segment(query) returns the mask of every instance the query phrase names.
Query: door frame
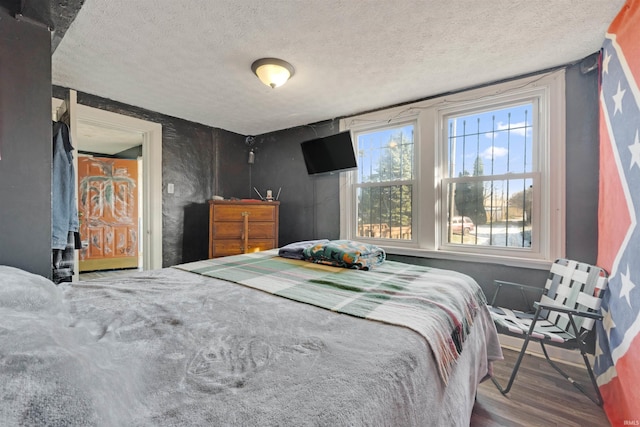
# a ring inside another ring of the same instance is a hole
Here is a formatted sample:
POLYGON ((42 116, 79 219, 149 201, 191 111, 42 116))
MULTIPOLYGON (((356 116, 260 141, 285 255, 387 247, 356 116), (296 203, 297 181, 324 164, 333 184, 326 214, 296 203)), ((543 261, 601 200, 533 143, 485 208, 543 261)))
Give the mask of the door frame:
POLYGON ((162 268, 162 125, 160 124, 91 107, 76 103, 75 114, 75 121, 116 130, 139 132, 143 134, 142 154, 143 174, 143 189, 142 202, 144 207, 142 215, 143 221, 143 230, 141 230, 143 245, 143 270, 162 268))
MULTIPOLYGON (((162 268, 162 124, 156 123, 83 105, 77 103, 77 92, 70 89, 66 100, 62 101, 61 108, 69 111, 71 133, 72 141, 76 139, 77 123, 81 122, 93 125, 117 130, 143 133, 142 154, 142 165, 143 191, 141 203, 143 204, 141 236, 143 247, 142 266, 143 270, 157 269, 162 268)), ((79 253, 75 251, 75 265, 79 265, 79 253)), ((77 171, 77 156, 74 156, 74 165, 77 171)), ((78 279, 77 270, 73 280, 78 279)))

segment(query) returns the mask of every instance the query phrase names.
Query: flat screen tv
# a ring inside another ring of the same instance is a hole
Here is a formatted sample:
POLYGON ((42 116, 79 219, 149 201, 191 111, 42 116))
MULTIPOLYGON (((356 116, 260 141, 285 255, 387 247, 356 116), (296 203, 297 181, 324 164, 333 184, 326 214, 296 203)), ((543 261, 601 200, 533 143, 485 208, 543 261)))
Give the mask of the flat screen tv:
POLYGON ((357 168, 357 163, 354 151, 350 132, 346 131, 337 134, 307 141, 301 143, 301 148, 309 176, 310 175, 328 174, 357 168))

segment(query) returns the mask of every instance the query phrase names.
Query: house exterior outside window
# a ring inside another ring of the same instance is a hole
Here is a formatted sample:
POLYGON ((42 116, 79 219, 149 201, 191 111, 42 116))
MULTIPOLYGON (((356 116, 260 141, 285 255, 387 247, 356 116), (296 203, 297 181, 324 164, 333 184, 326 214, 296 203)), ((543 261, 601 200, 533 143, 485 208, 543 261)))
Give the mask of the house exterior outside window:
POLYGON ((341 174, 341 237, 373 243, 383 247, 392 254, 492 262, 521 266, 544 266, 564 254, 564 199, 565 131, 564 70, 468 91, 342 120, 341 127, 352 132, 358 160, 358 170, 341 174))

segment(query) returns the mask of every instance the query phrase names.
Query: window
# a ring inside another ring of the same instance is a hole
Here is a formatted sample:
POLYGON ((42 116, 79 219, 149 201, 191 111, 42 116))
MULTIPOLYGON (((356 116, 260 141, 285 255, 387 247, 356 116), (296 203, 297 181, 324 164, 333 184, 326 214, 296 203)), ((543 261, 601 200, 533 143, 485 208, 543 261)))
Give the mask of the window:
POLYGON ((442 181, 442 206, 446 206, 442 245, 468 245, 497 247, 530 248, 532 239, 531 232, 538 230, 533 225, 533 189, 539 187, 539 175, 535 173, 533 150, 535 143, 535 120, 533 112, 537 104, 534 100, 491 109, 450 114, 443 117, 446 128, 446 171, 442 181), (469 224, 463 227, 457 223, 462 218, 469 224))
POLYGON ((469 91, 343 120, 342 127, 352 131, 358 155, 358 170, 341 174, 341 236, 381 245, 390 253, 457 259, 482 260, 518 265, 541 265, 564 254, 564 70, 469 91))
POLYGON ((357 238, 373 238, 397 240, 411 240, 414 182, 414 123, 399 125, 383 129, 356 133, 356 140, 358 160, 357 180, 353 187, 355 192, 357 225, 355 232, 357 238))

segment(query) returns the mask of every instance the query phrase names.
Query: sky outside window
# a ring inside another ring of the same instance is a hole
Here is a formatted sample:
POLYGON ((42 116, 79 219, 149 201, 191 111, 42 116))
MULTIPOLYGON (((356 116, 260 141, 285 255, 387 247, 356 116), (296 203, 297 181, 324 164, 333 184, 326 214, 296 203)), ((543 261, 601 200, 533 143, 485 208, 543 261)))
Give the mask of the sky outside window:
POLYGON ((366 133, 358 134, 358 182, 362 183, 369 182, 380 182, 400 180, 410 180, 413 176, 413 159, 414 127, 411 123, 403 126, 366 133))
POLYGON ((456 117, 448 120, 449 144, 449 177, 457 177, 464 174, 473 175, 495 175, 509 173, 523 173, 532 172, 533 168, 532 147, 532 104, 528 103, 502 109, 456 117), (479 157, 482 165, 482 173, 477 173, 475 163, 479 157))

